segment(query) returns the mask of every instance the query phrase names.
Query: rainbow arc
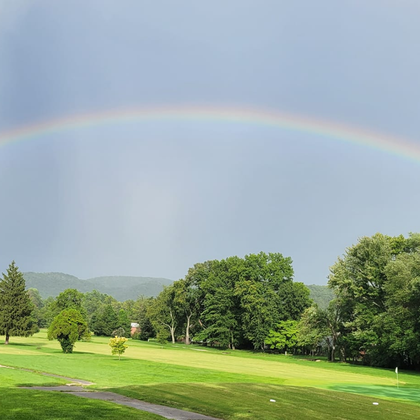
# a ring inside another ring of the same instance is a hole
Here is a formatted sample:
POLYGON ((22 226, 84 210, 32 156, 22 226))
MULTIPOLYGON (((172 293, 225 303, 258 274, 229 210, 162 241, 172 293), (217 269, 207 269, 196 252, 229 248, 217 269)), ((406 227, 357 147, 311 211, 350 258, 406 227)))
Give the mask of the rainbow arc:
POLYGON ((113 110, 96 112, 74 115, 24 126, 0 133, 0 146, 16 142, 25 141, 62 132, 88 127, 123 124, 128 122, 165 121, 201 122, 226 123, 263 126, 298 132, 307 133, 332 139, 332 140, 358 144, 376 149, 420 163, 420 144, 406 139, 389 136, 364 129, 344 125, 329 121, 325 121, 292 114, 283 113, 273 110, 232 107, 174 106, 170 107, 149 107, 113 110))

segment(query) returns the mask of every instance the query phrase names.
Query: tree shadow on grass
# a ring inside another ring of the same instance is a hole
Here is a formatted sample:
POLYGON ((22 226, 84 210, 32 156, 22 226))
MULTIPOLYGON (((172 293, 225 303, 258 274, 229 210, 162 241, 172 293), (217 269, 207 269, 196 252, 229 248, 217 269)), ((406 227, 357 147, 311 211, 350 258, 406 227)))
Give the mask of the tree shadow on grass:
POLYGON ((43 343, 19 343, 11 342, 6 346, 17 347, 31 347, 40 348, 44 346, 45 346, 46 343, 42 342, 43 343))
POLYGON ((401 387, 397 388, 396 386, 382 386, 374 385, 370 386, 366 385, 357 386, 351 385, 338 385, 327 388, 332 390, 375 397, 382 398, 390 398, 409 401, 420 404, 420 389, 416 388, 401 387))

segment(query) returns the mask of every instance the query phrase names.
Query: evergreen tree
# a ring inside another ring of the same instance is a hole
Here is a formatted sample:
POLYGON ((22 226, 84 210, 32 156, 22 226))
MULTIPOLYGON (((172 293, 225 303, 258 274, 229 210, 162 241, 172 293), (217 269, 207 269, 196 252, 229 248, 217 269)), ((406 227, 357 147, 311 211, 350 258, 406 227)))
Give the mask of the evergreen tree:
POLYGON ((104 306, 97 311, 92 315, 90 326, 95 335, 102 336, 111 336, 113 331, 119 327, 118 322, 118 317, 113 308, 112 305, 109 304, 104 306))
POLYGON ((8 344, 10 336, 28 336, 33 334, 36 329, 34 329, 32 314, 33 307, 28 294, 25 290, 25 281, 21 272, 19 272, 18 268, 13 261, 7 270, 7 274, 3 274, 3 278, 0 282, 0 334, 5 334, 5 344, 8 344))

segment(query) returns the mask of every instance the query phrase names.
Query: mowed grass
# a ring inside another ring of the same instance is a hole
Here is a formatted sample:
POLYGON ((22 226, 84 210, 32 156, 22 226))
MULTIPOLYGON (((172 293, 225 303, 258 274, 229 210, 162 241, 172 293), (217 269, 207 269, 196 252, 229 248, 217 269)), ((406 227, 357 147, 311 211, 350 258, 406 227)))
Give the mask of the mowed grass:
POLYGON ((141 412, 137 410, 108 402, 91 400, 70 395, 63 393, 16 389, 0 388, 0 419, 5 420, 75 420, 100 419, 106 419, 113 420, 117 419, 134 420, 163 420, 163 418, 149 413, 141 412))
MULTIPOLYGON (((417 374, 400 373, 400 388, 396 389, 396 379, 393 370, 377 369, 345 364, 309 361, 298 358, 241 351, 224 351, 204 347, 150 343, 128 340, 129 348, 120 361, 109 353, 108 339, 94 336, 91 342, 77 342, 75 353, 67 355, 62 353, 58 342, 47 340, 44 331, 30 338, 19 338, 13 337, 9 346, 0 345, 0 364, 47 372, 94 382, 93 388, 104 389, 151 402, 199 412, 224 419, 315 419, 319 418, 326 419, 395 419, 420 418, 420 405, 414 404, 420 402, 420 378, 417 374)), ((20 384, 60 382, 44 377, 36 379, 22 376, 8 382, 9 387, 20 384)), ((7 369, 2 368, 0 375, 7 369)))
POLYGON ((62 393, 54 393, 35 390, 17 389, 21 386, 53 386, 64 385, 67 381, 59 378, 47 377, 36 373, 2 367, 0 371, 0 420, 7 420, 56 420, 60 419, 73 420, 82 420, 99 418, 113 420, 122 417, 127 420, 162 420, 162 417, 148 413, 141 412, 137 410, 107 402, 85 399, 62 393))

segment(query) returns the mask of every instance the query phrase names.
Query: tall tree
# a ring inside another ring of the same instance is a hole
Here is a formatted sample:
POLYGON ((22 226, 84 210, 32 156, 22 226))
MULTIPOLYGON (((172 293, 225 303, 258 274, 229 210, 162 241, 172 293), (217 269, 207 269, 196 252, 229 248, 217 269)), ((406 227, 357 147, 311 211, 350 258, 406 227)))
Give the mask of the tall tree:
POLYGON ((5 334, 5 344, 8 344, 10 336, 30 336, 35 332, 32 317, 33 305, 28 294, 25 290, 25 281, 22 274, 13 261, 7 270, 7 274, 3 274, 3 278, 0 282, 0 334, 5 334))
POLYGON ((175 343, 176 339, 176 335, 175 334, 181 318, 180 308, 175 298, 176 291, 175 287, 172 285, 165 288, 153 302, 151 306, 148 309, 148 315, 152 321, 156 330, 161 338, 162 338, 163 331, 167 331, 171 338, 172 343, 175 343))
POLYGON ((417 344, 420 337, 417 332, 420 328, 418 308, 420 303, 418 281, 420 271, 419 266, 420 234, 410 234, 407 239, 401 235, 397 237, 389 237, 378 233, 370 237, 362 237, 357 244, 347 249, 344 255, 330 268, 329 286, 333 288, 339 304, 339 313, 342 325, 340 329, 339 346, 345 359, 350 350, 354 355, 363 350, 365 363, 378 366, 393 366, 397 364, 415 367, 420 365, 420 359, 417 344))
POLYGON ((381 364, 412 367, 418 369, 420 365, 420 252, 414 250, 414 252, 401 254, 388 264, 385 271, 388 279, 385 289, 387 293, 387 313, 378 322, 378 335, 380 335, 382 347, 386 349, 387 357, 381 364))
POLYGON ((61 312, 66 309, 74 309, 80 312, 86 321, 88 320, 88 316, 86 310, 83 305, 84 296, 83 293, 75 289, 66 289, 58 295, 51 309, 55 317, 61 312))
POLYGON ((376 317, 386 311, 386 294, 384 286, 387 282, 385 268, 393 256, 393 248, 391 238, 378 233, 370 237, 362 237, 357 244, 347 249, 343 257, 339 259, 330 269, 329 284, 337 296, 341 308, 345 306, 346 312, 340 312, 341 321, 346 323, 353 337, 352 341, 357 342, 358 349, 367 352, 378 344, 374 329, 376 317), (345 313, 348 319, 342 318, 345 313))
POLYGON ((231 257, 225 260, 207 262, 208 266, 208 272, 206 278, 201 285, 204 295, 203 310, 200 316, 203 329, 197 336, 197 339, 227 347, 234 350, 242 340, 240 302, 240 298, 234 293, 239 271, 239 267, 242 263, 241 259, 237 257, 231 257))

